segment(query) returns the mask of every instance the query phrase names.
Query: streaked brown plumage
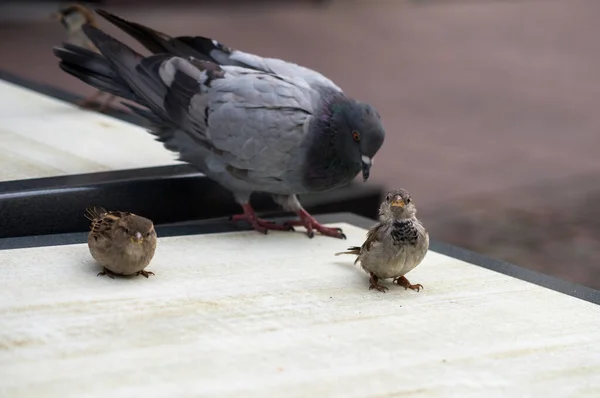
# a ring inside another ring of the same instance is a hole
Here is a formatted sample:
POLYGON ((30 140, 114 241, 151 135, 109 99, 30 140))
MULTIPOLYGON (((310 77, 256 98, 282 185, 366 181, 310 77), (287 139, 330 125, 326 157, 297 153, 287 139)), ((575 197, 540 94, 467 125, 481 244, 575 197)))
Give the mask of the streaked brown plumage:
MULTIPOLYGON (((52 18, 61 22, 67 33, 67 42, 71 44, 79 46, 98 53, 99 52, 95 45, 88 39, 82 28, 86 23, 97 27, 97 23, 91 10, 80 4, 74 3, 63 7, 57 12, 52 14, 52 18)), ((115 100, 115 96, 98 90, 94 94, 87 98, 78 102, 79 107, 90 109, 99 104, 99 111, 103 112, 108 108, 109 104, 115 100), (105 94, 108 96, 103 100, 99 100, 105 94)))
POLYGON ((157 237, 152 220, 128 212, 114 211, 108 211, 101 207, 87 208, 85 216, 91 221, 90 231, 88 235, 88 246, 92 257, 105 269, 97 275, 107 275, 112 278, 116 275, 142 275, 147 278, 155 273, 144 270, 153 258, 157 242, 157 237))
POLYGON ((379 213, 379 222, 368 231, 366 239, 362 246, 349 247, 345 252, 336 253, 336 255, 349 254, 357 256, 354 263, 360 262, 362 267, 370 276, 370 289, 375 289, 384 293, 389 288, 378 283, 379 279, 393 278, 394 283, 409 289, 418 291, 424 287, 420 284, 412 285, 404 275, 412 270, 424 259, 429 247, 429 235, 421 223, 416 217, 416 208, 409 193, 405 189, 400 189, 389 192, 381 205, 379 213))

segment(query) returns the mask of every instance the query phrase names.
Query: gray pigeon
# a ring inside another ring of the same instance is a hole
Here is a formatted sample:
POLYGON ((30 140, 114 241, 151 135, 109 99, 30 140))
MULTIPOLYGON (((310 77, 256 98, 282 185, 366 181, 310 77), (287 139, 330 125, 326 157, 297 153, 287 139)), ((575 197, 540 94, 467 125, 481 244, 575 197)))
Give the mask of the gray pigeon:
POLYGON ((232 220, 246 220, 258 231, 265 233, 269 230, 292 230, 295 225, 304 226, 309 237, 313 237, 315 230, 324 235, 346 238, 341 229, 322 226, 300 204, 296 195, 328 191, 350 183, 361 171, 364 181, 368 179, 373 158, 383 144, 385 133, 379 115, 372 106, 347 97, 334 83, 315 71, 277 59, 270 59, 229 49, 210 39, 190 38, 189 42, 202 43, 195 47, 144 27, 161 45, 176 42, 185 50, 165 50, 157 44, 153 55, 145 57, 91 25, 84 25, 83 30, 102 54, 69 44, 54 49, 55 55, 61 59, 60 66, 66 72, 99 89, 132 101, 145 107, 129 106, 133 111, 147 118, 153 126, 151 131, 166 148, 179 153, 180 159, 193 165, 209 177, 233 192, 235 199, 243 207, 243 214, 234 216, 232 220), (300 218, 280 224, 258 218, 249 202, 252 192, 268 192, 285 210, 295 212, 300 218))
POLYGON ((378 283, 378 279, 394 278, 394 283, 418 291, 424 287, 420 284, 412 285, 404 275, 412 270, 424 259, 429 247, 429 236, 422 224, 416 217, 416 208, 409 193, 403 189, 389 192, 380 208, 380 221, 368 232, 366 240, 361 247, 349 247, 347 252, 336 253, 336 255, 347 254, 357 255, 355 264, 360 261, 362 268, 370 274, 370 289, 375 289, 384 293, 389 288, 378 283))

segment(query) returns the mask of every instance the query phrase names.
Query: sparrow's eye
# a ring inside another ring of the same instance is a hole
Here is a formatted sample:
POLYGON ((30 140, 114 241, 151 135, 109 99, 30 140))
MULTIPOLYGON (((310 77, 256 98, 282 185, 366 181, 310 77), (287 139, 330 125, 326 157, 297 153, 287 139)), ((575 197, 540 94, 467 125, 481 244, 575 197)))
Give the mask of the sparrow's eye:
POLYGON ((411 198, 409 197, 408 197, 404 199, 405 203, 408 204, 411 202, 411 198))
POLYGON ((360 142, 361 137, 359 132, 355 130, 352 133, 352 134, 354 141, 359 142, 360 142))
POLYGON ((122 231, 123 229, 124 233, 129 234, 129 232, 130 232, 128 228, 124 227, 122 227, 122 231))

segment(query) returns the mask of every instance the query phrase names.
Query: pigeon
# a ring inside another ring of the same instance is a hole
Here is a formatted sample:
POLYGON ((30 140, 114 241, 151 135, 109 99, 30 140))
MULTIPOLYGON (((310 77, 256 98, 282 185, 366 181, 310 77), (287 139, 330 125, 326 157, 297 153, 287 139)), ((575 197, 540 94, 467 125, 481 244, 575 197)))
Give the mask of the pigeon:
MULTIPOLYGON (((64 7, 60 8, 58 12, 52 14, 52 18, 59 21, 66 30, 68 36, 67 41, 72 44, 80 46, 96 52, 98 51, 94 45, 85 34, 82 28, 85 23, 96 26, 97 24, 92 11, 82 5, 74 3, 64 7)), ((83 108, 91 109, 105 93, 99 90, 89 97, 78 102, 78 105, 83 108)), ((109 93, 100 104, 99 111, 103 112, 107 109, 111 102, 117 98, 109 93)))
POLYGON ((91 222, 90 231, 88 235, 88 245, 91 255, 104 268, 98 275, 107 275, 112 279, 116 275, 142 275, 147 278, 155 273, 144 270, 153 258, 157 243, 157 237, 152 220, 127 212, 109 211, 99 206, 86 209, 85 215, 91 222))
POLYGON ((366 240, 361 247, 356 246, 348 248, 345 252, 336 253, 335 255, 347 254, 356 255, 355 264, 360 261, 362 267, 370 276, 370 289, 375 289, 384 293, 389 288, 378 283, 379 279, 393 278, 393 282, 408 289, 419 291, 424 287, 420 284, 411 284, 404 275, 412 270, 423 261, 429 247, 429 235, 421 223, 416 217, 416 208, 409 193, 402 188, 388 193, 380 208, 379 215, 379 222, 368 231, 366 240))
MULTIPOLYGON (((230 191, 244 213, 232 216, 233 221, 245 220, 257 231, 265 233, 269 230, 293 230, 293 226, 303 226, 311 239, 317 231, 323 235, 345 239, 342 229, 323 226, 300 205, 297 195, 329 191, 349 183, 360 173, 367 182, 374 157, 384 142, 385 132, 379 113, 370 105, 348 97, 336 84, 316 71, 281 60, 266 58, 230 49, 211 39, 192 37, 188 39, 174 38, 135 24, 136 28, 148 33, 157 42, 152 55, 144 56, 92 25, 86 25, 82 28, 101 54, 67 43, 53 49, 64 71, 97 88, 133 102, 140 106, 125 104, 134 112, 148 119, 153 127, 149 130, 166 148, 179 154, 179 159, 190 164, 230 191), (250 204, 250 197, 255 192, 268 193, 284 210, 296 213, 300 218, 279 224, 258 217, 250 204)), ((140 41, 148 45, 151 40, 140 41)), ((132 29, 122 29, 131 34, 132 29)))

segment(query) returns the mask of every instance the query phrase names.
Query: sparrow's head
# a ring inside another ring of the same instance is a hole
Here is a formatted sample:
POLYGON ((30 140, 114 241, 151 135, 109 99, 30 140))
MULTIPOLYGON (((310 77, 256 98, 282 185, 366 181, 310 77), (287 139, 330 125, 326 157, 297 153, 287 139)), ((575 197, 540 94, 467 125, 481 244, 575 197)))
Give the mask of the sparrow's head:
POLYGON ((389 220, 395 220, 413 218, 416 214, 417 210, 408 191, 401 189, 389 191, 379 210, 380 217, 389 220))
POLYGON ((116 233, 115 238, 124 243, 141 244, 156 239, 156 233, 152 221, 146 218, 132 214, 120 218, 116 224, 115 229, 116 233))
POLYGON ((95 20, 92 12, 84 6, 75 3, 63 7, 51 15, 52 19, 58 20, 69 32, 72 32, 81 30, 83 25, 87 23, 95 25, 95 20))

